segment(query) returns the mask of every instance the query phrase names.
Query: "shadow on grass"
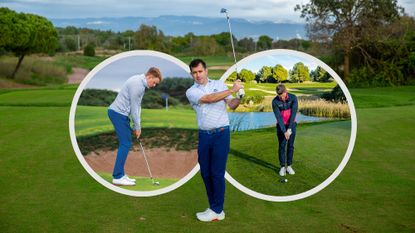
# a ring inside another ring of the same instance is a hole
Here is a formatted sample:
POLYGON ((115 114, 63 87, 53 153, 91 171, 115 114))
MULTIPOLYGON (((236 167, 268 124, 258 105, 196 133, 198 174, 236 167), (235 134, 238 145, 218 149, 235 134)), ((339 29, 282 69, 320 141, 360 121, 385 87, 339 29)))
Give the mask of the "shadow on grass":
POLYGON ((233 149, 232 150, 231 148, 229 153, 239 158, 243 159, 247 161, 271 170, 277 174, 278 176, 278 173, 279 167, 275 166, 275 165, 265 161, 253 156, 247 154, 233 149))

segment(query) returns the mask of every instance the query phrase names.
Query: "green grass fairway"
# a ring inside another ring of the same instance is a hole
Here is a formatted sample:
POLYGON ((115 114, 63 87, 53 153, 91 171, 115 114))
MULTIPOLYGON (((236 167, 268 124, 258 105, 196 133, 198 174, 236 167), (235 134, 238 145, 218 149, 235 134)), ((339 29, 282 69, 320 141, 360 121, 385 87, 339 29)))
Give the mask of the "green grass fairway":
POLYGON ((196 220, 195 213, 208 207, 204 186, 199 174, 177 190, 160 196, 143 198, 125 196, 107 189, 90 177, 78 160, 71 145, 68 129, 69 106, 57 106, 61 103, 72 101, 72 96, 64 88, 52 92, 45 91, 38 102, 33 101, 33 95, 20 96, 19 103, 26 106, 6 106, 5 101, 13 105, 14 90, 0 95, 0 128, 0 224, 0 232, 190 232, 376 232, 415 232, 415 161, 414 144, 415 106, 412 100, 415 87, 401 88, 367 89, 351 89, 357 109, 358 125, 357 140, 351 159, 339 177, 325 189, 309 198, 287 203, 274 203, 255 199, 241 192, 227 182, 225 202, 226 219, 220 222, 202 223, 196 220), (40 106, 35 103, 43 103, 43 98, 55 106, 40 106), (386 105, 382 100, 388 101, 386 107, 377 107, 386 105))
POLYGON ((350 121, 335 122, 298 125, 295 146, 293 165, 296 174, 286 176, 289 181, 286 185, 279 182, 280 177, 278 173, 280 167, 278 157, 278 143, 276 137, 275 128, 235 133, 231 135, 231 150, 228 161, 227 170, 233 178, 243 185, 251 189, 260 193, 276 196, 281 196, 297 194, 308 190, 323 182, 336 169, 343 157, 346 151, 350 137, 351 127, 350 121))
MULTIPOLYGON (((142 109, 141 117, 142 121, 142 129, 149 128, 166 127, 171 128, 196 129, 197 127, 195 112, 190 109, 178 109, 170 108, 169 111, 162 109, 142 109)), ((84 136, 93 135, 105 132, 109 132, 114 130, 112 125, 107 115, 107 107, 83 106, 77 106, 75 120, 75 128, 77 136, 84 136)))
MULTIPOLYGON (((319 95, 325 92, 330 91, 336 86, 336 82, 323 83, 313 82, 308 82, 304 83, 289 83, 283 84, 288 88, 290 93, 293 93, 297 95, 319 95)), ((277 83, 261 83, 257 84, 253 83, 243 83, 245 91, 248 96, 257 95, 265 96, 276 95, 275 90, 277 83)))
POLYGON ((70 106, 74 94, 74 90, 63 90, 36 89, 32 90, 20 90, 0 93, 0 106, 70 106))
MULTIPOLYGON (((157 186, 152 184, 152 180, 148 177, 147 177, 128 176, 132 178, 136 179, 136 185, 134 186, 123 186, 121 187, 128 190, 139 191, 146 191, 157 190, 171 185, 178 181, 178 179, 158 178, 154 178, 154 180, 159 182, 161 184, 157 186)), ((99 172, 98 175, 99 175, 108 182, 112 184, 112 175, 107 173, 99 172)))
POLYGON ((415 86, 406 86, 402 87, 377 88, 372 88, 352 89, 351 91, 355 104, 357 108, 385 107, 390 107, 411 105, 415 105, 415 86))

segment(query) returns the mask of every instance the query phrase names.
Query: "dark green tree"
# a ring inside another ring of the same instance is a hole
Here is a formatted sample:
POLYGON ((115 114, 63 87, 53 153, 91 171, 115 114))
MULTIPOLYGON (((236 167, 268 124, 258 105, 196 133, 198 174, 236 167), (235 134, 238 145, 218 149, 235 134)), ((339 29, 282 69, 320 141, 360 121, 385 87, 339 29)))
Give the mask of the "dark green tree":
POLYGON ((274 41, 269 36, 263 35, 261 36, 260 36, 258 40, 257 45, 258 50, 264 50, 271 49, 272 45, 272 41, 274 41))
POLYGON ((288 72, 282 65, 278 64, 272 68, 272 77, 276 82, 280 82, 285 81, 288 79, 288 72))
POLYGON ((329 1, 321 0, 311 0, 310 3, 295 6, 295 11, 301 11, 301 17, 305 18, 308 24, 308 33, 310 38, 315 41, 333 42, 335 46, 343 51, 343 79, 348 82, 350 70, 350 58, 352 54, 352 50, 360 45, 363 37, 370 37, 370 32, 381 26, 393 21, 399 17, 399 13, 404 11, 397 4, 397 0, 333 0, 329 1))
POLYGON ((249 82, 255 79, 255 74, 251 71, 247 69, 242 69, 239 74, 240 75, 238 75, 241 80, 241 81, 245 82, 249 82))
POLYGON ((258 75, 258 81, 261 82, 267 82, 268 79, 272 77, 272 67, 268 66, 264 66, 259 70, 258 75))
POLYGON ((293 68, 290 72, 290 81, 293 82, 299 82, 310 81, 310 76, 308 67, 303 64, 302 62, 299 62, 295 64, 293 68))
POLYGON ((45 53, 54 52, 58 45, 58 39, 57 32, 52 23, 45 18, 37 15, 31 14, 17 13, 7 8, 0 8, 0 47, 6 51, 12 51, 18 58, 18 62, 10 78, 14 78, 25 56, 34 53, 45 53))

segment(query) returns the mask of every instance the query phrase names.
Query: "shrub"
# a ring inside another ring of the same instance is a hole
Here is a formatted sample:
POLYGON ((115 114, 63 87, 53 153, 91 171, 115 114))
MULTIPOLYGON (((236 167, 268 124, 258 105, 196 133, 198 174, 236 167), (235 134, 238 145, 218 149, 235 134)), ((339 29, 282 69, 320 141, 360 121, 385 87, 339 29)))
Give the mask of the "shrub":
POLYGON ((84 51, 83 52, 84 56, 88 56, 93 57, 95 56, 95 48, 92 44, 88 44, 88 45, 84 47, 84 51))

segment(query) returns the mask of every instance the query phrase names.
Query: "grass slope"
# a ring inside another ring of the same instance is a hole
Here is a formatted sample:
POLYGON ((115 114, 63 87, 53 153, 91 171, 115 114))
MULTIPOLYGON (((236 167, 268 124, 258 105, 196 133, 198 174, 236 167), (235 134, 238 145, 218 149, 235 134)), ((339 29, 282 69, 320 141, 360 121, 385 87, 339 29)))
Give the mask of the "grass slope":
MULTIPOLYGON (((415 185, 413 144, 415 119, 415 106, 408 99, 407 90, 415 87, 396 88, 386 89, 380 98, 391 101, 389 107, 377 108, 376 96, 368 101, 366 96, 377 95, 377 89, 351 90, 357 107, 366 107, 357 109, 358 119, 358 134, 355 148, 349 163, 339 177, 324 190, 313 196, 303 200, 287 203, 274 203, 258 200, 245 195, 228 184, 225 205, 226 221, 208 224, 199 222, 195 219, 194 212, 206 209, 207 204, 204 187, 199 174, 180 188, 165 195, 149 198, 137 198, 120 195, 107 189, 94 181, 81 166, 74 153, 71 145, 67 126, 68 122, 69 107, 0 107, 0 176, 4 179, 0 179, 0 232, 222 232, 352 232, 415 232, 415 185)), ((55 96, 46 91, 45 96, 53 100, 55 96)), ((33 102, 29 94, 26 101, 33 102)))

